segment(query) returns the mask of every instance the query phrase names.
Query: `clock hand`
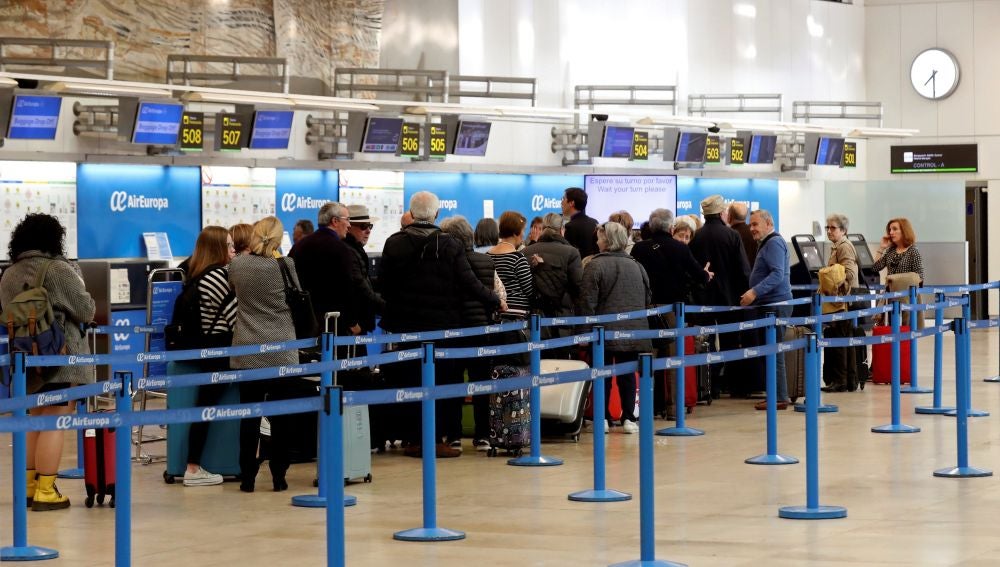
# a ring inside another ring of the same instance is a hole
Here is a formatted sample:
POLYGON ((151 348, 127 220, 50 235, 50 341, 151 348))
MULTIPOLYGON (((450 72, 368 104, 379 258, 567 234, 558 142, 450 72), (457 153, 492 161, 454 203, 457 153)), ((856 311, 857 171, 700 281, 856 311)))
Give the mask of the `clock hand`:
POLYGON ((927 84, 932 82, 932 81, 936 82, 935 78, 937 73, 937 70, 933 70, 930 76, 927 81, 925 81, 924 85, 926 86, 927 84))

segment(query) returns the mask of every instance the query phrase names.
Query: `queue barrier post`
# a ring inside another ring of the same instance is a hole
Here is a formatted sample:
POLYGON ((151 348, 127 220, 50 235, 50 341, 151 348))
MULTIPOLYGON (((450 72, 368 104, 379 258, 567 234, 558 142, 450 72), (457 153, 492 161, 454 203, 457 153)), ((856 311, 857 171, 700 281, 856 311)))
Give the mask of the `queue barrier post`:
MULTIPOLYGON (((676 374, 675 383, 675 393, 674 397, 676 422, 676 426, 657 430, 655 435, 668 436, 698 436, 706 434, 703 430, 686 426, 686 408, 685 404, 686 394, 686 370, 683 363, 675 369, 676 374)), ((675 303, 673 307, 675 318, 675 329, 685 329, 685 303, 675 303)), ((686 356, 685 347, 685 337, 679 336, 675 340, 677 357, 682 357, 686 356)))
MULTIPOLYGON (((593 407, 593 468, 594 488, 569 494, 568 499, 572 501, 585 502, 614 502, 631 500, 632 494, 606 488, 605 463, 605 422, 604 418, 606 402, 605 398, 604 379, 600 373, 595 373, 592 387, 593 407)), ((601 369, 604 365, 605 329, 602 325, 594 326, 595 339, 592 343, 592 362, 594 370, 601 369)), ((648 412, 641 411, 640 416, 648 412)))
MULTIPOLYGON (((327 449, 320 454, 325 461, 320 469, 323 475, 320 479, 320 483, 325 483, 329 489, 328 496, 332 502, 345 500, 343 477, 343 459, 336 456, 343 454, 343 404, 342 389, 334 384, 323 387, 324 407, 320 414, 326 416, 324 423, 326 431, 323 441, 327 449)), ((346 564, 345 541, 345 525, 344 506, 326 506, 327 567, 342 567, 346 564)))
MULTIPOLYGON (((822 313, 822 295, 817 292, 812 296, 811 309, 812 317, 814 317, 813 332, 818 339, 822 337, 822 323, 821 319, 822 313)), ((820 413, 834 413, 839 411, 838 405, 830 404, 824 404, 820 398, 817 411, 820 413)), ((801 413, 806 412, 807 406, 805 402, 800 402, 793 406, 794 411, 801 413)), ((816 396, 822 396, 821 390, 816 396)))
POLYGON ((424 391, 421 403, 422 425, 422 442, 423 526, 394 533, 393 538, 402 541, 446 541, 461 540, 467 536, 464 532, 438 527, 436 513, 436 450, 437 440, 435 428, 435 400, 429 395, 435 386, 434 346, 432 342, 422 342, 423 353, 421 369, 422 387, 424 391))
MULTIPOLYGON (((115 439, 115 451, 117 456, 115 460, 115 484, 112 498, 115 508, 115 567, 128 567, 131 563, 131 536, 132 532, 131 511, 132 498, 131 494, 132 478, 131 459, 127 458, 131 445, 131 426, 120 426, 115 439)), ((132 412, 132 371, 116 371, 115 376, 122 385, 117 393, 115 410, 124 421, 132 412)))
POLYGON ((818 420, 820 368, 820 356, 816 334, 807 334, 805 361, 806 390, 806 490, 807 502, 805 506, 787 506, 779 509, 779 517, 789 519, 828 519, 843 518, 847 516, 846 508, 839 506, 824 506, 819 504, 818 420))
POLYGON ((84 453, 83 440, 83 429, 77 431, 76 439, 77 445, 77 466, 73 468, 61 470, 57 473, 58 478, 67 479, 84 479, 84 468, 83 457, 84 453))
POLYGON ((891 423, 870 428, 872 432, 892 434, 899 433, 916 433, 920 431, 919 427, 904 424, 900 422, 900 351, 900 330, 901 310, 899 301, 891 302, 892 310, 890 314, 890 322, 894 339, 891 344, 891 423))
MULTIPOLYGON (((615 564, 611 567, 684 567, 685 564, 655 559, 655 535, 654 451, 653 412, 642 410, 639 417, 640 437, 639 441, 640 505, 640 559, 615 564)), ((651 408, 653 395, 652 370, 652 354, 642 352, 639 356, 640 378, 640 408, 651 408)))
POLYGON ((993 475, 991 470, 968 466, 968 416, 969 404, 968 399, 971 388, 971 367, 968 346, 971 341, 969 337, 968 319, 963 317, 954 321, 956 361, 956 426, 957 466, 937 470, 933 472, 934 477, 953 478, 984 477, 993 475))
MULTIPOLYGON (((563 464, 563 459, 541 455, 541 388, 537 385, 533 385, 530 390, 530 420, 531 434, 530 455, 509 459, 506 464, 513 466, 557 466, 563 464)), ((540 315, 532 314, 529 321, 529 342, 535 345, 541 341, 541 334, 540 315)), ((531 374, 536 377, 541 374, 541 350, 537 348, 532 348, 529 352, 531 374)))
MULTIPOLYGON (((918 381, 918 339, 912 338, 908 341, 910 346, 910 371, 911 379, 910 384, 906 387, 901 389, 901 393, 908 394, 923 394, 935 391, 926 387, 920 387, 918 381)), ((917 286, 911 285, 909 288, 909 305, 914 306, 919 304, 917 290, 917 286)), ((915 323, 920 313, 911 309, 909 317, 910 328, 911 332, 917 330, 915 323)))
MULTIPOLYGON (((1000 383, 1000 375, 993 375, 983 379, 984 382, 995 383, 1000 383)), ((998 331, 997 335, 998 339, 998 344, 997 351, 1000 352, 1000 327, 998 327, 998 331)))
MULTIPOLYGON (((12 432, 13 451, 12 460, 12 503, 13 515, 12 519, 13 545, 0 548, 0 561, 28 561, 54 559, 59 557, 58 550, 37 546, 28 545, 26 495, 27 456, 26 449, 27 437, 25 432, 12 432)), ((11 371, 12 397, 22 397, 26 395, 26 381, 25 352, 11 352, 11 371)), ((12 413, 16 416, 28 416, 28 410, 19 410, 12 413)))
MULTIPOLYGON (((951 407, 942 407, 943 380, 943 346, 944 338, 942 333, 939 332, 934 335, 934 374, 933 401, 932 406, 919 406, 915 408, 915 413, 920 414, 943 414, 955 408, 951 407)), ((935 311, 935 327, 939 328, 943 325, 944 309, 939 307, 935 311)), ((944 292, 937 292, 934 300, 936 304, 940 304, 946 300, 944 292)))
MULTIPOLYGON (((965 399, 966 403, 966 411, 967 417, 985 417, 991 415, 985 410, 973 409, 971 402, 971 387, 970 385, 965 399)), ((962 297, 964 301, 962 308, 962 316, 967 322, 971 320, 971 302, 968 294, 964 294, 962 297)), ((971 362, 971 338, 965 343, 964 348, 966 360, 971 362)), ((955 409, 945 412, 945 415, 954 417, 958 415, 955 409)), ((960 345, 956 341, 956 349, 960 345)), ((957 375, 956 380, 957 378, 962 375, 957 375)))
MULTIPOLYGON (((329 433, 329 426, 324 422, 329 418, 329 414, 320 411, 318 418, 317 484, 318 488, 318 494, 296 495, 291 498, 292 506, 314 508, 327 506, 327 495, 330 487, 327 483, 323 468, 328 461, 323 453, 330 447, 325 438, 329 433)), ((331 312, 326 314, 324 325, 325 332, 321 336, 321 362, 329 362, 336 360, 335 338, 339 312, 331 312), (329 332, 328 323, 330 318, 334 318, 334 333, 329 332)), ((321 390, 334 385, 334 371, 326 370, 320 373, 320 386, 321 390)), ((342 499, 344 506, 354 506, 357 501, 356 496, 344 495, 342 499)), ((343 485, 343 478, 339 484, 343 485)))
MULTIPOLYGON (((766 454, 745 459, 745 463, 757 465, 780 465, 795 464, 799 462, 796 457, 777 454, 777 395, 776 358, 779 354, 772 353, 765 355, 766 381, 767 411, 766 420, 766 454)), ((765 345, 772 348, 776 343, 776 334, 775 313, 770 311, 766 315, 770 322, 765 328, 765 345)), ((783 352, 780 356, 784 356, 783 352)))

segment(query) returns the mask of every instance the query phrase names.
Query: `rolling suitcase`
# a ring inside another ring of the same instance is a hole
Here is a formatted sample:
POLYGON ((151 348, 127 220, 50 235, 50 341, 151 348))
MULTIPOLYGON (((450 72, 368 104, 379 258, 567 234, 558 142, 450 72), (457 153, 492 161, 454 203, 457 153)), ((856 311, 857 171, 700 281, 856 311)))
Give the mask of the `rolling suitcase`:
MULTIPOLYGON (((892 345, 888 343, 872 345, 872 356, 871 379, 874 384, 889 384, 891 380, 891 368, 892 360, 891 351, 892 345)), ((910 345, 908 341, 901 341, 900 346, 900 384, 906 384, 910 382, 910 345)), ((874 336, 891 334, 893 329, 889 326, 882 325, 873 327, 872 334, 874 336)), ((900 326, 900 332, 906 333, 910 331, 910 326, 900 326)))
MULTIPOLYGON (((504 449, 509 455, 520 456, 523 452, 523 447, 530 445, 530 423, 529 390, 514 390, 490 395, 489 418, 489 441, 491 447, 487 455, 491 457, 498 455, 498 449, 504 449)), ((494 380, 527 375, 526 370, 522 367, 506 365, 494 366, 492 374, 494 380)))
MULTIPOLYGON (((784 352, 785 362, 785 377, 787 385, 789 398, 794 403, 800 398, 804 398, 805 394, 805 376, 804 372, 805 362, 805 349, 796 349, 784 352)), ((797 326, 786 328, 784 340, 785 342, 803 338, 808 331, 806 328, 797 326)))
POLYGON ((350 480, 361 479, 365 482, 372 482, 372 475, 371 438, 368 406, 351 406, 343 409, 343 441, 344 453, 343 468, 345 482, 350 480))
MULTIPOLYGON (((240 476, 239 454, 240 420, 224 420, 211 423, 208 429, 208 433, 200 464, 205 470, 228 477, 236 477, 240 476)), ((173 484, 175 480, 184 476, 188 457, 188 441, 190 424, 167 424, 167 467, 164 473, 164 481, 168 484, 173 484)), ((197 387, 184 387, 167 389, 167 409, 175 409, 193 407, 197 400, 197 387)), ((231 405, 240 403, 240 392, 237 384, 228 384, 217 405, 231 405)), ((181 374, 203 372, 197 365, 176 362, 168 364, 168 374, 181 374)))
POLYGON ((115 503, 115 429, 111 428, 85 429, 84 436, 84 470, 85 486, 87 495, 85 505, 89 508, 93 507, 95 499, 98 505, 103 505, 106 497, 110 496, 109 506, 114 509, 115 503))
MULTIPOLYGON (((572 437, 574 441, 578 441, 583 424, 585 407, 591 385, 590 381, 559 384, 541 388, 541 413, 543 434, 564 435, 572 437)), ((587 364, 581 361, 569 360, 556 360, 542 359, 541 364, 541 373, 545 374, 589 368, 587 364)))

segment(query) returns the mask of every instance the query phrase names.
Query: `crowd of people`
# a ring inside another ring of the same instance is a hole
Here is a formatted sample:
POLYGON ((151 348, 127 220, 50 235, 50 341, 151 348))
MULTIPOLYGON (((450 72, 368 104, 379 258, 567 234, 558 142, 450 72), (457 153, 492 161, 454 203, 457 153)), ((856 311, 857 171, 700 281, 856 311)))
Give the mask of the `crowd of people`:
MULTIPOLYGON (((720 324, 762 317, 766 305, 792 298, 788 248, 770 213, 713 195, 700 202, 702 216, 677 218, 670 209, 658 208, 639 223, 626 211, 615 212, 604 222, 586 215, 587 194, 577 187, 565 190, 560 211, 529 220, 515 210, 472 224, 460 215, 438 221, 439 199, 425 190, 413 195, 399 231, 387 238, 375 274, 364 249, 377 219, 362 205, 328 202, 319 211, 315 230, 306 219, 296 224, 294 245, 286 258, 278 252, 285 227, 273 216, 229 228, 206 226, 197 239, 193 254, 184 262, 187 284, 197 292, 200 340, 204 346, 246 345, 300 339, 288 298, 288 288, 309 292, 318 329, 349 335, 374 333, 377 325, 388 333, 452 329, 526 317, 533 312, 549 317, 619 313, 680 302, 714 306, 741 306, 749 308, 688 318, 695 324, 720 324), (329 312, 340 312, 334 321, 325 318, 329 312)), ((80 326, 94 319, 95 306, 75 265, 65 259, 63 227, 51 215, 30 214, 14 230, 9 250, 13 264, 0 279, 0 305, 5 311, 13 297, 40 276, 59 322, 66 329, 68 354, 88 352, 80 326)), ((53 483, 62 449, 62 432, 28 434, 28 495, 37 511, 70 506, 53 483)), ((402 439, 407 456, 422 455, 419 404, 398 404, 371 409, 373 449, 402 439)), ((912 273, 922 281, 923 268, 912 227, 906 219, 893 219, 887 224, 875 269, 887 268, 890 276, 912 273)), ((848 217, 835 213, 827 218, 832 290, 841 294, 859 288, 857 255, 847 235, 848 217)), ((713 370, 712 394, 746 397, 763 389, 763 359, 748 359, 713 370)), ((282 351, 172 364, 171 373, 261 368, 299 363, 300 352, 282 351)), ((462 399, 437 401, 438 457, 456 457, 462 453, 462 399)), ((524 358, 497 359, 439 360, 435 367, 438 385, 488 379, 492 365, 525 363, 524 358)), ((259 418, 244 419, 240 428, 241 491, 253 493, 258 470, 259 418)), ((291 424, 279 415, 270 420, 272 440, 269 464, 274 491, 285 490, 291 424)), ((222 477, 200 466, 208 424, 195 424, 190 428, 185 486, 201 486, 222 483, 222 477)), ((636 433, 635 376, 631 373, 616 376, 621 400, 621 417, 606 413, 609 427, 628 433, 636 433)), ((640 352, 672 353, 671 340, 622 340, 608 342, 606 363, 634 361, 640 352)), ((296 397, 298 391, 286 378, 240 383, 241 403, 296 397)), ((420 386, 419 360, 384 366, 374 387, 420 386)), ((44 376, 29 388, 31 392, 60 389, 95 379, 79 367, 65 367, 44 376)), ((490 449, 486 396, 473 398, 475 427, 472 448, 490 449)), ((762 330, 722 334, 713 348, 729 350, 763 344, 762 330)), ((671 313, 660 317, 608 323, 608 331, 672 327, 676 323, 671 313)), ((846 359, 831 365, 826 387, 833 391, 847 391, 852 363, 846 359)), ((471 346, 520 340, 516 334, 450 339, 441 346, 471 346)), ((674 381, 664 374, 656 379, 656 413, 669 408, 674 381)), ((196 400, 199 406, 219 404, 222 388, 203 385, 196 400)), ((70 404, 32 409, 32 413, 50 415, 72 412, 70 404)), ((790 398, 784 379, 778 379, 778 408, 785 408, 790 398)), ((544 338, 573 333, 574 329, 550 328, 544 338)), ((779 317, 790 316, 790 306, 767 307, 779 317)), ((577 351, 546 352, 546 357, 575 357, 577 351)), ((389 349, 415 348, 415 344, 392 344, 389 349)), ((782 356, 778 356, 778 375, 783 377, 782 356)), ((339 353, 362 356, 363 350, 339 353)))

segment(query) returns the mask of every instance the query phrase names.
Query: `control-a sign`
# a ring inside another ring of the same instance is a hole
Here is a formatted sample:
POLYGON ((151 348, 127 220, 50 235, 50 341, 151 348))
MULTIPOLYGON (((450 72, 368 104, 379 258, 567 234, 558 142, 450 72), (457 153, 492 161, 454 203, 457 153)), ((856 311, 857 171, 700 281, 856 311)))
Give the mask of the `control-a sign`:
POLYGON ((642 161, 648 160, 648 146, 649 141, 648 132, 636 130, 633 134, 633 144, 632 159, 642 161))
POLYGON ((181 132, 181 151, 203 151, 204 126, 204 113, 200 112, 184 112, 182 117, 181 132))

